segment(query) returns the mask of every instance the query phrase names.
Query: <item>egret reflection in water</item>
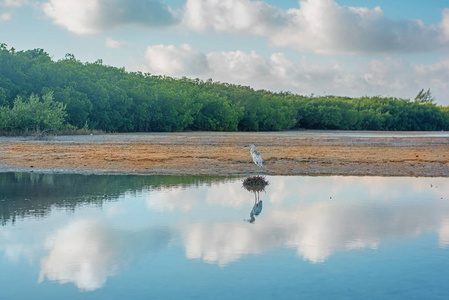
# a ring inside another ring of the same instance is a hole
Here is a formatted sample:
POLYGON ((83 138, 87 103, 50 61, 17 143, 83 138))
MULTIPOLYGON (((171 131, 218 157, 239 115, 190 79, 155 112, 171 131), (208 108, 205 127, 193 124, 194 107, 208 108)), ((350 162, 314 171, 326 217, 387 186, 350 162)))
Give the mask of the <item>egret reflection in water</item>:
POLYGON ((265 191, 265 187, 269 184, 264 177, 260 176, 253 176, 255 177, 250 177, 246 178, 243 182, 243 187, 248 191, 254 193, 254 204, 252 209, 250 213, 250 219, 244 221, 247 221, 251 223, 255 223, 255 217, 260 215, 260 214, 262 210, 263 203, 260 199, 260 193, 261 191, 265 191))

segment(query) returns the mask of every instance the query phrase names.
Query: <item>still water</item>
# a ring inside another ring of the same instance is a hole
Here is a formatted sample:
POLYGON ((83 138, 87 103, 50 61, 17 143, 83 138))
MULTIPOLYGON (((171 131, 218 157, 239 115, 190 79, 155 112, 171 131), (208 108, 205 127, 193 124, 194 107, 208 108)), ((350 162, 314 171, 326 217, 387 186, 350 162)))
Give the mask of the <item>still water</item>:
POLYGON ((242 188, 242 178, 174 176, 99 176, 23 173, 0 173, 0 299, 332 299, 449 299, 449 178, 335 177, 266 177, 270 184, 259 194, 242 188))

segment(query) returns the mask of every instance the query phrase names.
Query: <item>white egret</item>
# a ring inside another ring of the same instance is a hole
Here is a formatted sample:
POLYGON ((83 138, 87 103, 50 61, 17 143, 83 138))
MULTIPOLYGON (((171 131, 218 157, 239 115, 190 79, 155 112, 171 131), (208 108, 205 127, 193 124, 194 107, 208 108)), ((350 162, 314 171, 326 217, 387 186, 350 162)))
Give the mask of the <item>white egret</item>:
POLYGON ((263 168, 263 160, 261 154, 257 151, 255 150, 256 146, 254 144, 250 144, 248 145, 243 146, 246 147, 250 147, 250 153, 252 157, 254 162, 259 168, 263 168))

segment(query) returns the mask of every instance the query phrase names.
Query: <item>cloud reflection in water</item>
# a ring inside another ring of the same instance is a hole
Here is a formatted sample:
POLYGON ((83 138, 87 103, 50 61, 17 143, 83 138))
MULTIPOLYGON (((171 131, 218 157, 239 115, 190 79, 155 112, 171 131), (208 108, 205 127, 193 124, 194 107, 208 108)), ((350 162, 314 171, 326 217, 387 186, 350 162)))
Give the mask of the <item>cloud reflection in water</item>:
MULTIPOLYGON (((365 248, 376 249, 384 241, 418 236, 425 233, 437 232, 439 236, 439 247, 449 246, 449 205, 446 200, 428 201, 407 201, 400 198, 397 189, 405 181, 396 179, 392 181, 387 178, 375 178, 377 189, 370 183, 363 188, 369 191, 367 199, 357 200, 357 194, 347 199, 315 201, 309 202, 304 201, 289 208, 275 207, 286 200, 278 197, 269 191, 276 186, 272 183, 268 188, 266 197, 274 205, 265 211, 263 220, 251 227, 241 222, 205 223, 197 222, 182 229, 186 255, 190 259, 201 259, 208 263, 215 263, 222 266, 240 259, 245 255, 262 253, 272 248, 294 248, 298 256, 313 263, 324 262, 334 252, 365 248), (388 191, 393 191, 393 197, 389 200, 388 191), (386 189, 390 183, 391 190, 386 189)), ((344 187, 340 190, 334 186, 333 195, 345 195, 344 187)), ((425 188, 407 184, 408 190, 421 191, 425 188)), ((282 192, 285 198, 291 196, 288 192, 282 192)), ((304 187, 304 195, 312 191, 304 187)), ((358 183, 360 189, 360 179, 358 183)))
POLYGON ((45 245, 48 250, 48 255, 41 260, 41 270, 38 282, 42 282, 45 278, 63 283, 74 283, 80 290, 90 291, 98 289, 106 283, 108 277, 113 275, 130 260, 134 260, 141 256, 146 255, 166 246, 171 238, 171 232, 166 228, 148 228, 141 232, 128 232, 113 227, 104 221, 88 220, 78 220, 59 230, 54 235, 47 239, 45 245), (135 243, 136 239, 140 242, 139 246, 135 243))
POLYGON ((376 249, 388 243, 434 233, 438 233, 438 247, 449 248, 449 209, 447 179, 414 178, 342 177, 269 177, 270 185, 259 196, 265 208, 253 224, 244 221, 254 208, 255 196, 243 189, 240 181, 184 188, 173 188, 126 194, 116 202, 104 202, 101 209, 79 207, 68 220, 65 214, 54 209, 45 218, 39 219, 26 218, 17 225, 0 227, 0 250, 10 262, 16 262, 26 257, 29 261, 40 261, 40 282, 46 279, 62 283, 72 283, 81 290, 92 291, 103 287, 110 276, 118 274, 138 259, 168 248, 169 244, 178 245, 180 258, 194 259, 223 267, 248 255, 263 254, 271 250, 288 248, 293 249, 301 259, 314 263, 326 262, 335 252, 359 249, 376 249))

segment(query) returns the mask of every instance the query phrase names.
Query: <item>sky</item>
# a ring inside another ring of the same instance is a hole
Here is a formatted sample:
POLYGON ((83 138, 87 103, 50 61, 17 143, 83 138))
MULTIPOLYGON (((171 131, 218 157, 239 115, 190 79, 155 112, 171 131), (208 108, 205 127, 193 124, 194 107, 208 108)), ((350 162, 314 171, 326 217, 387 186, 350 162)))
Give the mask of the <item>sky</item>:
POLYGON ((101 58, 104 64, 156 75, 209 79, 274 91, 287 91, 301 95, 388 96, 413 99, 421 89, 430 89, 439 105, 449 105, 449 0, 275 0, 255 1, 243 0, 44 0, 0 0, 0 42, 19 50, 42 48, 56 61, 70 53, 83 62, 93 62, 101 58))

